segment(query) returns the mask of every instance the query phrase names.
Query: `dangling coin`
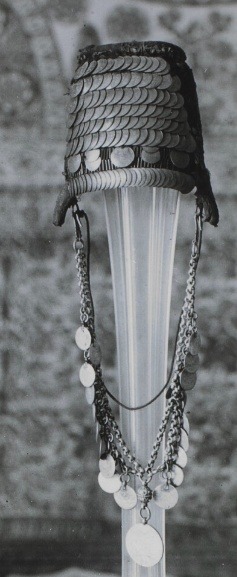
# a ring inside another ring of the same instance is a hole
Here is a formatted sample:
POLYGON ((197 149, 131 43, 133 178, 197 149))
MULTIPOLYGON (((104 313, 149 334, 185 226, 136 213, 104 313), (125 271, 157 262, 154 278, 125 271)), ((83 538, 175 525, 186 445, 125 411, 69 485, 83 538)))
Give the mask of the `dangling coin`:
POLYGON ((120 477, 118 474, 113 475, 113 477, 107 478, 102 475, 102 473, 99 473, 98 477, 98 481, 100 486, 105 492, 110 493, 115 493, 120 490, 121 486, 121 482, 120 477))
POLYGON ((176 465, 177 465, 183 469, 186 466, 187 462, 187 457, 186 453, 181 446, 178 451, 178 453, 176 461, 176 465))
POLYGON ((92 150, 88 150, 85 154, 85 157, 86 161, 91 162, 89 163, 94 162, 98 160, 100 156, 100 149, 96 149, 92 150))
POLYGON ((85 388, 85 394, 86 400, 88 404, 88 405, 92 405, 94 403, 95 395, 95 387, 92 385, 91 387, 85 388))
POLYGON ((183 415, 183 422, 182 427, 186 432, 188 436, 190 429, 190 427, 189 422, 187 417, 185 413, 183 415))
POLYGON ((123 147, 125 148, 116 148, 112 151, 111 156, 111 160, 113 164, 117 167, 126 167, 130 165, 133 161, 134 159, 134 152, 132 148, 128 147, 123 147))
POLYGON ((157 506, 161 507, 160 508, 168 510, 175 506, 178 500, 178 493, 175 487, 171 485, 166 483, 162 483, 155 488, 153 494, 153 498, 157 506))
POLYGON ((127 510, 132 509, 136 506, 137 502, 137 496, 135 492, 132 487, 128 486, 124 487, 126 488, 121 487, 119 491, 114 494, 114 498, 117 504, 123 509, 127 510))
POLYGON ((95 342, 90 347, 89 354, 91 363, 96 366, 100 365, 101 361, 101 350, 99 345, 95 342))
POLYGON ((90 332, 87 327, 83 326, 80 326, 77 330, 75 336, 75 340, 78 347, 80 349, 84 351, 86 350, 90 347, 91 343, 91 336, 90 332))
POLYGON ((151 567, 157 564, 161 559, 163 555, 163 543, 161 538, 158 532, 154 528, 147 524, 140 524, 136 524, 130 528, 126 536, 126 547, 129 554, 133 561, 139 565, 145 567, 151 567))
POLYGON ((184 477, 183 471, 179 466, 175 465, 174 464, 171 470, 172 475, 172 479, 171 479, 174 486, 179 486, 182 484, 184 477))
POLYGON ((150 147, 142 148, 141 159, 150 164, 155 164, 160 161, 160 157, 161 157, 159 149, 150 147))
POLYGON ((188 436, 185 430, 183 429, 181 429, 181 434, 180 445, 186 453, 188 451, 189 445, 189 441, 188 436))
POLYGON ((187 152, 178 151, 180 150, 176 151, 175 149, 171 151, 170 156, 172 162, 176 167, 181 168, 185 168, 188 166, 190 159, 189 154, 185 153, 187 152))
POLYGON ((115 467, 116 465, 112 455, 105 453, 101 455, 99 462, 99 467, 101 474, 106 478, 112 478, 115 472, 115 467))
POLYGON ((67 161, 67 165, 69 172, 74 173, 78 171, 80 167, 81 163, 81 156, 79 153, 78 155, 69 157, 67 161))
POLYGON ((196 383, 197 377, 196 373, 191 373, 184 369, 181 376, 181 387, 185 390, 189 390, 193 389, 196 383))
POLYGON ((88 170, 92 172, 96 171, 99 167, 101 163, 101 159, 100 157, 94 161, 91 161, 91 162, 87 160, 85 161, 85 165, 87 169, 88 170))
POLYGON ((194 333, 191 337, 190 339, 189 350, 192 355, 194 355, 198 353, 200 349, 201 341, 200 337, 198 333, 194 333))
POLYGON ((199 367, 199 354, 193 355, 191 353, 187 353, 185 360, 185 368, 188 372, 192 373, 197 371, 199 367))
POLYGON ((86 362, 86 363, 83 364, 79 372, 79 377, 81 382, 84 387, 88 387, 92 386, 95 380, 95 371, 91 364, 90 364, 86 362))

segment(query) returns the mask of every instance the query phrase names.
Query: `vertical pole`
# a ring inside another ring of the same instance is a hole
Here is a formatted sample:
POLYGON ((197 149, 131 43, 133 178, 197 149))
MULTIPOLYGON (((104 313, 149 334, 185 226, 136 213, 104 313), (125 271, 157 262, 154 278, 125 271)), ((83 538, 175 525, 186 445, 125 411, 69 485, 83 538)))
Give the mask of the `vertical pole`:
MULTIPOLYGON (((114 296, 118 362, 120 400, 130 406, 144 404, 155 396, 163 386, 167 378, 167 355, 171 286, 180 194, 172 189, 148 188, 125 188, 104 192, 114 296)), ((122 433, 129 447, 143 466, 147 464, 164 411, 165 395, 146 408, 136 411, 120 410, 122 433)), ((122 511, 122 577, 165 577, 165 548, 161 562, 150 568, 140 567, 132 561, 126 550, 125 539, 128 529, 140 519, 139 513, 141 505, 138 501, 137 507, 129 511, 122 511)), ((151 517, 149 524, 158 530, 165 546, 165 523, 164 512, 151 502, 151 517)), ((164 449, 162 445, 159 457, 161 463, 164 449)), ((139 489, 139 480, 136 479, 134 489, 139 489)), ((159 482, 154 478, 152 488, 159 482)))

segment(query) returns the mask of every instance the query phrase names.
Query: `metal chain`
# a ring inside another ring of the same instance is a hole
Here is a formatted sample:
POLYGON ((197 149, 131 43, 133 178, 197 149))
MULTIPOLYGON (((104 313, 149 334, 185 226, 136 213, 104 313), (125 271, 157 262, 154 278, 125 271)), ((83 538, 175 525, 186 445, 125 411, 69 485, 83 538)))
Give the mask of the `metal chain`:
MULTIPOLYGON (((111 454, 120 465, 123 474, 132 474, 138 476, 142 482, 146 485, 158 471, 165 470, 169 471, 176 460, 179 446, 184 406, 184 393, 180 383, 180 377, 185 365, 185 359, 188 349, 191 335, 196 332, 196 322, 197 316, 194 310, 196 273, 200 253, 202 226, 202 214, 197 209, 196 224, 196 238, 192 244, 192 252, 190 260, 185 296, 180 318, 174 363, 173 377, 170 385, 171 397, 168 401, 152 450, 147 466, 143 467, 128 448, 116 420, 113 415, 107 395, 107 390, 102 378, 102 372, 100 366, 96 368, 95 391, 95 398, 96 418, 100 426, 100 436, 105 442, 107 452, 111 454), (170 419, 170 424, 168 434, 164 461, 163 465, 154 468, 160 447, 170 419)), ((81 303, 80 308, 80 321, 89 328, 93 342, 95 338, 94 311, 90 285, 88 258, 85 253, 80 216, 86 216, 77 207, 73 212, 76 228, 76 239, 75 244, 77 273, 81 303)), ((87 353, 85 359, 88 360, 87 353)))

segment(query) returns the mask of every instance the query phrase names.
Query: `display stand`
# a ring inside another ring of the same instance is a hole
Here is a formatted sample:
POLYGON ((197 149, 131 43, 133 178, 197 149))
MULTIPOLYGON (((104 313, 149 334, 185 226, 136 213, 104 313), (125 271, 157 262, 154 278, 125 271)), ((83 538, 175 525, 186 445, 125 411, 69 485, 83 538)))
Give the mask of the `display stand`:
MULTIPOLYGON (((112 192, 107 190, 104 194, 113 286, 116 326, 120 401, 132 407, 143 404, 153 398, 163 386, 167 378, 167 356, 171 287, 179 204, 179 193, 173 190, 160 188, 122 188, 112 192)), ((121 408, 120 416, 123 435, 132 451, 144 466, 149 458, 159 425, 164 413, 165 393, 158 400, 142 410, 131 411, 121 408)), ((134 563, 127 553, 124 541, 129 528, 139 520, 140 502, 134 510, 122 511, 122 577, 165 577, 165 551, 160 563, 150 568, 141 567, 134 563)), ((165 523, 164 512, 151 502, 151 523, 159 532, 165 544, 165 523)), ((161 449, 159 458, 161 461, 163 452, 161 449)))

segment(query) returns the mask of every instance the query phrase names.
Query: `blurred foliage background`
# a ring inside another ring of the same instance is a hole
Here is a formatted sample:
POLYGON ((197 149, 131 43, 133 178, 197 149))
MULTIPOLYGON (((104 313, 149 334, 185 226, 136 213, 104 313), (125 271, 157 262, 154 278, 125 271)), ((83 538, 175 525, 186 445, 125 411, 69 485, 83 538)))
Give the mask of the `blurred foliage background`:
MULTIPOLYGON (((52 226, 53 208, 58 191, 63 184, 63 163, 68 83, 74 67, 78 48, 91 44, 137 39, 165 40, 179 44, 186 52, 196 80, 203 126, 206 158, 220 210, 220 224, 217 230, 206 224, 197 288, 197 309, 202 340, 202 366, 197 387, 189 396, 188 407, 191 425, 191 443, 189 464, 177 507, 167 514, 168 567, 176 577, 233 577, 236 573, 234 530, 236 526, 236 355, 237 333, 236 295, 236 130, 236 52, 237 6, 236 1, 214 1, 97 0, 0 0, 1 54, 0 101, 1 135, 0 179, 1 195, 1 294, 0 473, 0 497, 1 573, 46 571, 71 565, 106 570, 120 571, 119 551, 120 511, 97 487, 98 448, 95 443, 93 422, 78 381, 79 356, 73 339, 79 320, 79 301, 72 245, 73 229, 70 217, 60 231, 52 226), (98 549, 97 536, 98 530, 102 540, 98 549), (106 536, 114 532, 113 544, 106 536)), ((111 389, 116 392, 116 352, 112 292, 103 205, 100 195, 94 194, 84 200, 90 217, 92 233, 92 277, 98 333, 102 345, 104 371, 111 389)), ((175 263, 171 321, 171 349, 185 285, 193 226, 193 199, 182 198, 175 263)))

